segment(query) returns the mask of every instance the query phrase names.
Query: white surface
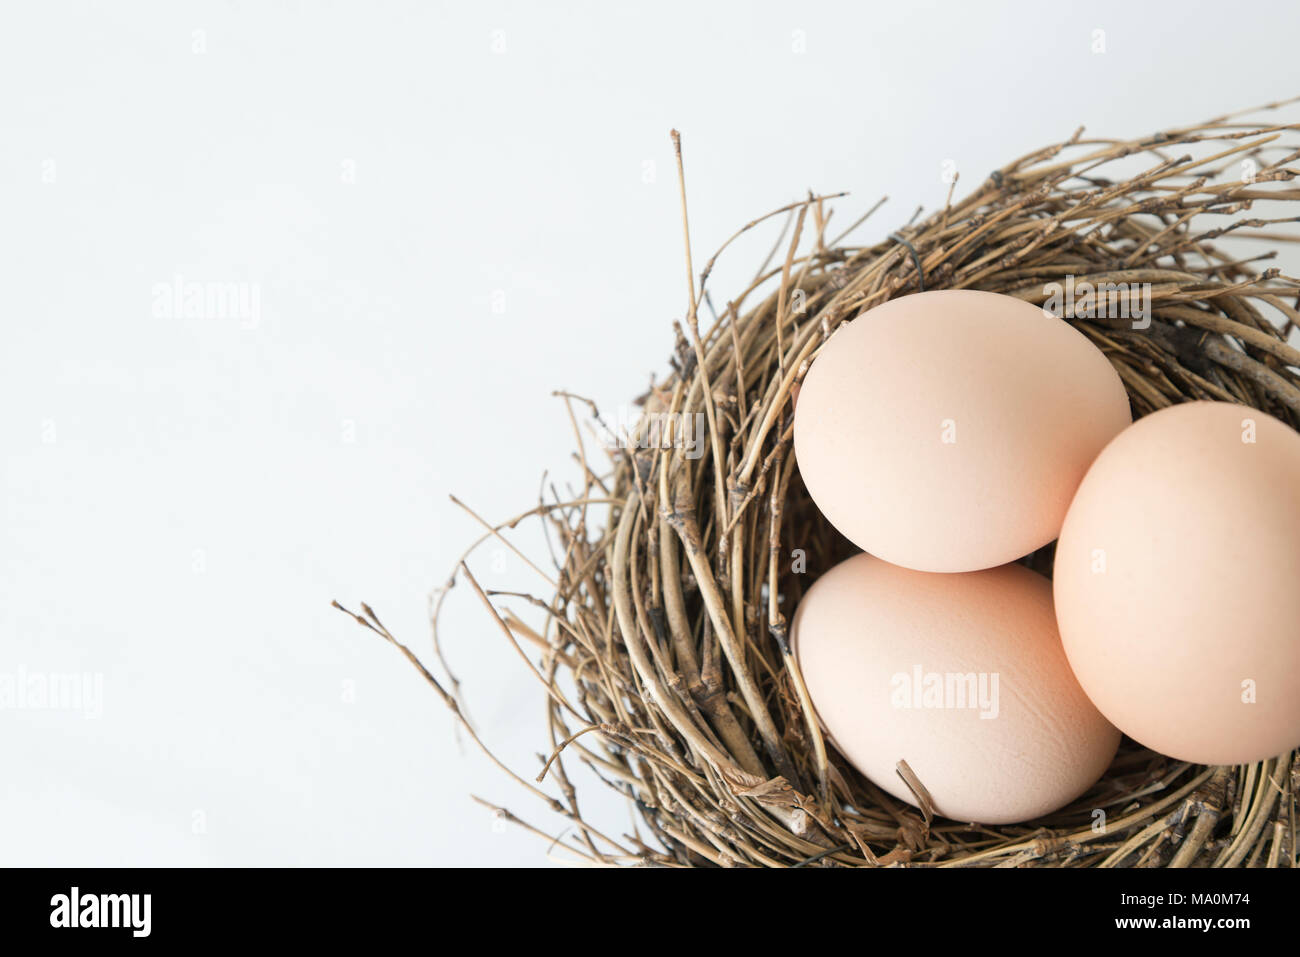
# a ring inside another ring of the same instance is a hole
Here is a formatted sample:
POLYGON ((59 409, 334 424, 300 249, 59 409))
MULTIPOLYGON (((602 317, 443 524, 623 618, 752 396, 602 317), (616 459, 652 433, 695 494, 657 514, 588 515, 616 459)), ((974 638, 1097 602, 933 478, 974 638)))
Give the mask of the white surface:
MULTIPOLYGON (((103 674, 102 717, 33 708, 0 710, 0 864, 544 864, 545 844, 513 828, 498 834, 471 790, 554 832, 558 823, 456 738, 447 712, 397 654, 328 607, 366 599, 403 640, 427 652, 426 598, 476 529, 446 498, 451 490, 494 519, 532 506, 543 467, 564 471, 571 440, 557 386, 595 397, 611 413, 664 366, 685 294, 669 127, 684 131, 697 267, 736 226, 805 192, 850 190, 835 219, 845 225, 885 192, 893 197, 864 235, 873 239, 943 198, 942 163, 952 160, 971 186, 998 164, 1086 124, 1096 134, 1134 135, 1294 94, 1295 3, 1257 3, 1239 14, 1188 4, 834 4, 475 5, 362 3, 6 6, 0 26, 0 243, 5 298, 0 373, 4 508, 0 537, 0 670, 103 674), (257 285, 259 322, 155 316, 154 287, 175 278, 257 285), (1093 30, 1105 29, 1106 53, 1092 54, 1093 30)), ((532 773, 542 697, 465 588, 451 598, 449 655, 467 680, 482 733, 532 773)), ((723 262, 710 286, 720 300, 753 272, 754 245, 723 262)), ((485 583, 533 586, 513 559, 501 573, 479 560, 485 583)), ((590 790, 585 805, 604 803, 616 834, 628 827, 619 801, 590 790)))

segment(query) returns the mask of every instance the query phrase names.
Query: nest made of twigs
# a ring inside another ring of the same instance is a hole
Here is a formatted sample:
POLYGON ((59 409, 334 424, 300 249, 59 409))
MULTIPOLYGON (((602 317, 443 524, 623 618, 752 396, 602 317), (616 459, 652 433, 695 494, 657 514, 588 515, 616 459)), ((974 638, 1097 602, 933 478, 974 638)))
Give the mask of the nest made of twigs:
MULTIPOLYGON (((1150 283, 1151 323, 1142 329, 1084 296, 1065 317, 1110 359, 1128 390, 1135 418, 1182 400, 1208 399, 1244 403, 1300 427, 1300 352, 1287 341, 1300 322, 1296 280, 1257 265, 1275 254, 1231 256, 1218 237, 1295 241, 1296 206, 1250 216, 1263 202, 1296 203, 1296 126, 1224 118, 1130 142, 1071 138, 995 170, 971 195, 942 209, 867 247, 845 242, 863 223, 827 241, 828 197, 811 196, 745 226, 786 214, 782 246, 705 330, 698 321, 715 255, 696 280, 687 243, 688 302, 669 376, 642 398, 645 414, 635 433, 607 449, 609 470, 592 462, 576 423, 583 475, 573 500, 546 502, 483 535, 499 544, 523 518, 537 517, 560 536, 553 592, 524 602, 545 612, 545 626, 531 627, 509 607, 519 596, 488 596, 463 561, 447 585, 467 579, 506 638, 541 655, 534 667, 550 699, 543 774, 511 775, 569 821, 570 836, 558 844, 586 862, 687 866, 1297 866, 1296 813, 1300 752, 1242 767, 1199 767, 1165 757, 1125 740, 1109 771, 1085 796, 1055 814, 1020 825, 989 827, 937 818, 922 796, 920 811, 891 798, 862 777, 822 738, 787 644, 787 621, 816 576, 855 551, 821 516, 800 483, 792 453, 792 393, 836 326, 891 298, 924 289, 977 288, 1043 303, 1046 284, 1071 278, 1103 292, 1150 283), (646 832, 611 837, 583 818, 566 766, 580 760, 635 805, 646 832), (696 456, 659 424, 699 413, 708 423, 696 456), (792 542, 804 552, 804 574, 791 570, 792 542)), ((399 644, 478 741, 463 714, 454 677, 438 679, 399 644)), ((594 405, 565 394, 571 418, 588 412, 605 427, 594 405)), ((398 644, 365 606, 362 623, 398 644)), ((1050 575, 1042 554, 1025 561, 1050 575)))

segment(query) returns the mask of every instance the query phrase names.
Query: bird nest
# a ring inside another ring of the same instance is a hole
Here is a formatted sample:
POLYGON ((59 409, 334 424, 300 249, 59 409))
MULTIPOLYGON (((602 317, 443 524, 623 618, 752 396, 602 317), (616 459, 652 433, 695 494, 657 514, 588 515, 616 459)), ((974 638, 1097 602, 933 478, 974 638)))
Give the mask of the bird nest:
MULTIPOLYGON (((822 735, 787 640, 793 610, 816 577, 856 550, 823 519, 801 483, 792 452, 793 398, 816 353, 839 325, 894 297, 929 289, 980 289, 1051 305, 1110 359, 1128 391, 1135 418, 1179 402, 1208 399, 1246 404, 1300 427, 1300 352, 1287 341, 1300 322, 1297 281, 1268 266, 1267 241, 1295 242, 1297 125, 1252 120, 1249 112, 1126 142, 1073 136, 1001 167, 959 201, 954 178, 943 207, 866 246, 852 242, 878 205, 838 236, 828 231, 833 196, 810 196, 749 223, 723 246, 764 223, 785 228, 752 282, 713 316, 708 284, 716 254, 696 276, 686 228, 688 296, 667 375, 643 396, 636 426, 616 435, 588 400, 560 392, 574 425, 581 475, 573 491, 486 530, 479 542, 506 548, 520 522, 540 521, 553 539, 551 570, 518 553, 548 583, 542 595, 490 593, 474 578, 472 548, 435 599, 439 612, 451 585, 467 581, 486 611, 484 622, 517 647, 548 699, 547 719, 536 728, 542 759, 529 774, 501 768, 568 822, 552 845, 588 863, 675 866, 1242 866, 1295 867, 1300 753, 1240 767, 1204 767, 1170 759, 1126 739, 1103 779, 1071 805, 1042 819, 996 827, 936 816, 921 781, 899 764, 920 808, 897 801, 859 774, 822 735), (583 816, 570 770, 581 762, 637 809, 631 833, 611 834, 583 816), (577 425, 584 418, 605 441, 595 449, 577 425)), ((462 705, 463 689, 447 667, 434 613, 437 675, 363 607, 354 618, 403 650, 488 755, 462 705)), ((1046 549, 1023 561, 1050 575, 1046 549)), ((494 805, 497 814, 541 835, 545 831, 494 805)))

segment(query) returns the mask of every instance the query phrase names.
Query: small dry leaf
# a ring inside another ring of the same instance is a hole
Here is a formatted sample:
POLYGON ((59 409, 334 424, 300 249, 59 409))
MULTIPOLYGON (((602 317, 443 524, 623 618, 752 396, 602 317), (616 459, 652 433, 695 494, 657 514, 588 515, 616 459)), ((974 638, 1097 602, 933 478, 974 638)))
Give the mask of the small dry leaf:
POLYGON ((753 774, 738 767, 733 766, 721 768, 721 776, 735 794, 742 795, 746 789, 752 789, 764 783, 765 779, 760 776, 753 774))

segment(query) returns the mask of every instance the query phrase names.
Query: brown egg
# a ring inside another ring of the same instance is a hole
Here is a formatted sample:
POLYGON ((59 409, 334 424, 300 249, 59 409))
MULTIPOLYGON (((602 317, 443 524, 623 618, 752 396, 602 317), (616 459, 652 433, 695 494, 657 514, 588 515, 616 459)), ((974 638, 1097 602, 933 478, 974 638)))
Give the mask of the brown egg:
POLYGON ((1267 759, 1300 744, 1300 435, 1276 419, 1246 406, 1196 401, 1164 409, 1139 420, 1107 446, 1087 473, 1069 510, 1056 552, 1054 578, 1056 609, 1065 650, 1081 685, 1104 715, 1138 742, 1174 758, 1203 764, 1235 764, 1267 759))
POLYGON ((1019 299, 985 292, 946 289, 906 296, 873 308, 837 331, 816 356, 803 382, 795 412, 794 441, 799 470, 812 498, 832 525, 861 548, 892 563, 927 571, 967 571, 1010 563, 1055 539, 1074 491, 1094 456, 1131 420, 1126 391, 1106 357, 1070 325, 1019 299))
POLYGON ((797 607, 792 634, 800 669, 820 720, 840 752, 877 786, 912 805, 917 801, 897 772, 898 761, 905 761, 931 795, 938 813, 959 821, 999 824, 1026 820, 1055 811, 1084 793, 1109 766, 1120 736, 1088 700, 1071 674, 1057 634, 1049 581, 1018 564, 963 574, 933 574, 904 569, 863 554, 838 565, 816 581, 797 607))

